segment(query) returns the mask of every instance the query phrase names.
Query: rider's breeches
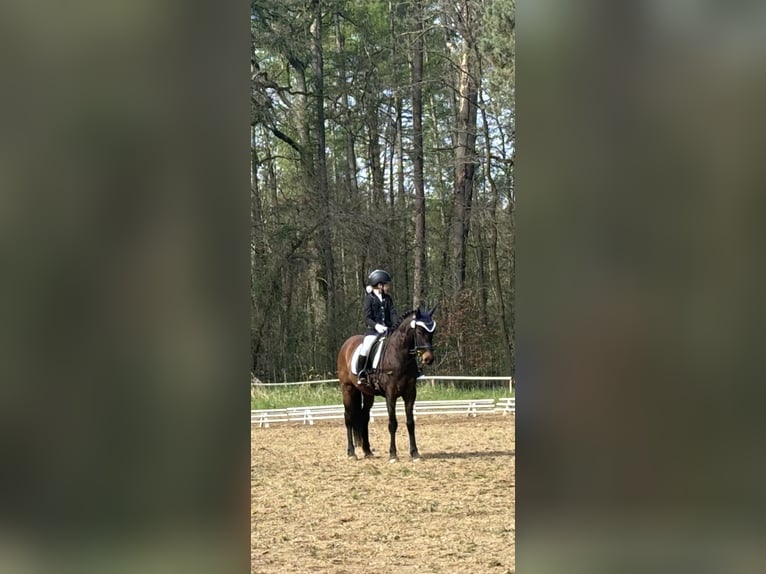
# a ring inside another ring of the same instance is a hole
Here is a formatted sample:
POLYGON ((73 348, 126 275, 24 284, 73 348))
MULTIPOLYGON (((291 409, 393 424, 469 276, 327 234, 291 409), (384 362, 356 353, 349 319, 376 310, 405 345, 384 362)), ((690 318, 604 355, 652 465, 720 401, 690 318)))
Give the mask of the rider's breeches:
POLYGON ((369 355, 370 349, 372 345, 377 338, 377 335, 373 334, 374 335, 367 335, 365 336, 360 348, 360 355, 365 357, 369 355))

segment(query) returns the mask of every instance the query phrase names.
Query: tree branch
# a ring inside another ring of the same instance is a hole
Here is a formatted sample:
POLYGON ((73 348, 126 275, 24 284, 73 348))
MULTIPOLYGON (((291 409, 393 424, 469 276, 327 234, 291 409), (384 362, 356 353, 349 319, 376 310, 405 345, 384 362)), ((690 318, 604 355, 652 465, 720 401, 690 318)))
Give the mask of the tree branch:
POLYGON ((300 154, 302 154, 302 149, 300 145, 294 140, 289 136, 281 131, 277 128, 273 126, 269 126, 270 131, 278 138, 288 144, 300 154))

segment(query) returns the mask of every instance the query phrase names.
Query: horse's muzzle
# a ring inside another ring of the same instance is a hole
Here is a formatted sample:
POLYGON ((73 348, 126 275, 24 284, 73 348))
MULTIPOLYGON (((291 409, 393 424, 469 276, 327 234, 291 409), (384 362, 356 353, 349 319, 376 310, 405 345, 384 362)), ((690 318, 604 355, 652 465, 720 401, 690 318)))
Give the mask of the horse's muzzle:
POLYGON ((433 363, 434 359, 433 351, 430 348, 425 350, 419 350, 418 355, 422 363, 426 365, 430 365, 433 363))

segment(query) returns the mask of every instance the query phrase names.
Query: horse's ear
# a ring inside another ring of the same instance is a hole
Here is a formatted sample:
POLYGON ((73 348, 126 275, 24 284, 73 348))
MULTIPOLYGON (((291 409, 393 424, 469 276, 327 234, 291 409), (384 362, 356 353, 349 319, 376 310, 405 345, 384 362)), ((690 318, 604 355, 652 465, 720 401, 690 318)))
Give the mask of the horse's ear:
POLYGON ((435 311, 438 306, 438 303, 434 305, 434 306, 428 313, 429 316, 433 316, 433 315, 435 311))

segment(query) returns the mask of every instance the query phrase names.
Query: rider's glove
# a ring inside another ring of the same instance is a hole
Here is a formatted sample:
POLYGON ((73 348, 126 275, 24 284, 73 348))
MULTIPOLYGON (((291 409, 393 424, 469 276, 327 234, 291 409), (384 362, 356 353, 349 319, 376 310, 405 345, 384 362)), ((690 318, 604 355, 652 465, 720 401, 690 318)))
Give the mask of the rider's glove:
POLYGON ((387 329, 387 327, 381 324, 376 324, 375 327, 376 331, 381 334, 382 334, 386 333, 387 329))

